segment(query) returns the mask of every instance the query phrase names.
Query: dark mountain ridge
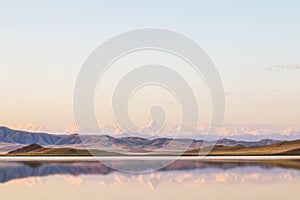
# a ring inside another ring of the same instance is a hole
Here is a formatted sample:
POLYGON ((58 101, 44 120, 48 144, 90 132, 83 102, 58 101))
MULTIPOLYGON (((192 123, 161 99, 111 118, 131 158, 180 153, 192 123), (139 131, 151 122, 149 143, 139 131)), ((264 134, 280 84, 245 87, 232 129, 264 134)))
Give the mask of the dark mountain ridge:
POLYGON ((30 144, 30 145, 23 147, 13 151, 9 152, 10 154, 14 154, 25 153, 33 151, 39 149, 43 148, 43 147, 37 144, 30 144))

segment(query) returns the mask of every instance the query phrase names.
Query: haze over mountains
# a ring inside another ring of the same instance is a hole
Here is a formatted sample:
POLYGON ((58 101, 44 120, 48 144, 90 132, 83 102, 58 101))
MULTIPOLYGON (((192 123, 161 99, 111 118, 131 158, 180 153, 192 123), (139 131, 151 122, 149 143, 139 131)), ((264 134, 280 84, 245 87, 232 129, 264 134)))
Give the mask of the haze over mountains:
MULTIPOLYGON (((107 135, 89 135, 79 136, 78 134, 62 135, 43 133, 35 133, 17 130, 13 130, 6 127, 0 127, 0 152, 8 152, 30 144, 38 144, 47 147, 66 147, 80 149, 88 148, 93 149, 92 148, 115 152, 116 148, 118 152, 149 152, 164 148, 167 150, 184 147, 188 144, 190 149, 196 149, 200 147, 204 140, 179 139, 161 138, 148 139, 140 137, 114 137, 107 135)), ((217 141, 217 145, 230 146, 240 145, 245 146, 261 146, 278 143, 280 140, 268 139, 262 139, 258 141, 242 141, 223 138, 217 141)))

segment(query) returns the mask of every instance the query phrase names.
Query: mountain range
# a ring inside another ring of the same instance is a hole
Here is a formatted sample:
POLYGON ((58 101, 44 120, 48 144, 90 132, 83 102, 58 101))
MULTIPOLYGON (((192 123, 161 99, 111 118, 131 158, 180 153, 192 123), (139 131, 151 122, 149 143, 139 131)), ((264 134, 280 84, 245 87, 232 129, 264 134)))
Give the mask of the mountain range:
MULTIPOLYGON (((44 147, 68 148, 85 149, 87 148, 92 149, 100 149, 104 151, 115 152, 136 152, 141 153, 155 151, 163 148, 166 151, 174 149, 180 149, 189 146, 188 150, 200 148, 203 143, 203 140, 160 138, 149 139, 140 137, 132 137, 128 136, 120 137, 114 137, 107 135, 86 135, 72 134, 66 135, 32 132, 15 130, 5 127, 0 127, 0 153, 8 152, 32 144, 42 145, 44 147)), ((235 146, 239 145, 248 147, 255 146, 261 146, 274 144, 280 142, 280 140, 268 139, 264 139, 257 141, 244 141, 222 138, 217 141, 216 145, 223 146, 235 146)))

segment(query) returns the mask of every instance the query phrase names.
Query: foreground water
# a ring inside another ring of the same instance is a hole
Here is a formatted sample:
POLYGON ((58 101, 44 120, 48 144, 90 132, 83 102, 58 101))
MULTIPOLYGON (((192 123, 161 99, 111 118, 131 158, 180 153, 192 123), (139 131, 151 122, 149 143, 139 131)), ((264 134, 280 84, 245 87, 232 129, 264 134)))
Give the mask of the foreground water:
MULTIPOLYGON (((50 200, 83 199, 224 199, 263 199, 267 200, 286 199, 299 199, 300 195, 299 184, 300 186, 300 159, 281 159, 248 159, 243 158, 235 159, 231 158, 223 159, 207 159, 185 158, 178 160, 170 165, 153 172, 147 173, 129 173, 116 170, 119 166, 129 166, 132 168, 136 159, 116 159, 112 168, 93 159, 55 158, 45 159, 33 158, 0 158, 0 191, 1 199, 46 199, 50 200)), ((156 158, 148 158, 153 164, 156 158)))

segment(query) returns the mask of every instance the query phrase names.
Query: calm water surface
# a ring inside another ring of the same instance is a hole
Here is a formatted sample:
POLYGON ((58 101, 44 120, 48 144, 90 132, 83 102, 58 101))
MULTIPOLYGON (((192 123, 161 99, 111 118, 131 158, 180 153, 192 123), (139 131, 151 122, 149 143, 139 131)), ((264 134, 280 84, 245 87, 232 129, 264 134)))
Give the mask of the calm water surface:
MULTIPOLYGON (((197 199, 258 199, 272 200, 281 199, 300 200, 300 160, 296 159, 280 160, 276 159, 261 161, 263 160, 209 160, 185 159, 179 160, 168 166, 158 171, 147 173, 131 173, 121 172, 96 161, 90 160, 43 160, 43 161, 20 159, 15 159, 11 160, 2 158, 0 161, 0 191, 1 199, 24 199, 37 200, 96 199, 197 199)), ((128 161, 120 159, 115 162, 114 165, 129 165, 132 167, 133 160, 128 161)))

